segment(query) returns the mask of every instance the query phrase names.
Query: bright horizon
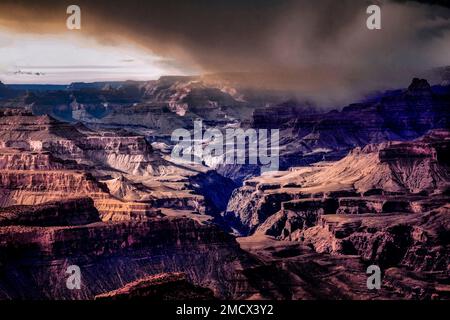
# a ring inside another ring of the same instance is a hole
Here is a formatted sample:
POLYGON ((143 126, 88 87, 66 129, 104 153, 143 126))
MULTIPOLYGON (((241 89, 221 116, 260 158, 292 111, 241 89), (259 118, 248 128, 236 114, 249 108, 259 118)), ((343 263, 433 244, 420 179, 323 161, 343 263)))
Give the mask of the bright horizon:
POLYGON ((124 81, 128 80, 145 81, 159 78, 160 76, 169 74, 186 75, 191 74, 193 70, 187 70, 178 66, 175 61, 155 55, 147 50, 125 42, 118 44, 103 44, 91 38, 82 37, 69 31, 61 34, 33 34, 17 32, 2 28, 0 32, 0 81, 7 84, 32 84, 65 85, 76 82, 124 81))

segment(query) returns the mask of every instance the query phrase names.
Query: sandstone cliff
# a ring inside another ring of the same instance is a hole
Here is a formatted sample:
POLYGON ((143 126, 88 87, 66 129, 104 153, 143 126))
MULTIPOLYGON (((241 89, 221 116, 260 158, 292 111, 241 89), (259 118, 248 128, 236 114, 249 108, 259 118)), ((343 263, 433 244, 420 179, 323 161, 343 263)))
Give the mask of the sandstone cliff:
POLYGON ((270 173, 246 181, 244 186, 234 191, 224 216, 242 233, 252 233, 270 217, 280 211, 276 217, 271 218, 260 230, 269 230, 278 219, 287 220, 287 215, 296 216, 304 222, 317 220, 322 214, 353 213, 424 212, 441 205, 448 201, 447 191, 450 186, 449 165, 446 154, 450 139, 448 131, 432 131, 425 138, 410 142, 391 142, 378 145, 369 145, 362 149, 358 147, 341 160, 333 163, 321 163, 308 167, 294 168, 290 171, 270 173))
MULTIPOLYGON (((158 208, 172 208, 182 210, 190 210, 201 214, 208 213, 215 214, 224 207, 207 189, 194 187, 200 185, 212 180, 204 167, 185 167, 168 161, 165 155, 153 149, 143 136, 139 136, 122 130, 94 131, 81 124, 74 125, 59 121, 47 115, 35 116, 28 111, 9 109, 0 116, 0 206, 23 205, 33 205, 70 197, 91 197, 104 220, 119 221, 133 219, 144 219, 158 214, 158 208)), ((216 174, 213 180, 218 182, 227 180, 216 174)), ((228 194, 234 186, 230 184, 223 191, 228 194)))

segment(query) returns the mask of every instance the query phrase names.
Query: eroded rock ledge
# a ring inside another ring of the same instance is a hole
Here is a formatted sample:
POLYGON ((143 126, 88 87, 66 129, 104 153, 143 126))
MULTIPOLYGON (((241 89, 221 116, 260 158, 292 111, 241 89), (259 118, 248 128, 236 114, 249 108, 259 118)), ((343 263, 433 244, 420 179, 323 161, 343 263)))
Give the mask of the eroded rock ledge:
POLYGON ((48 202, 44 204, 32 206, 15 206, 4 208, 0 208, 0 227, 5 226, 19 225, 24 226, 40 226, 44 227, 49 226, 56 226, 79 225, 87 224, 101 221, 99 214, 91 198, 80 198, 54 202, 48 202))
MULTIPOLYGON (((389 142, 355 149, 340 161, 318 163, 312 166, 295 168, 286 172, 273 172, 246 181, 244 186, 234 191, 224 216, 239 234, 296 242, 309 247, 318 253, 336 256, 357 256, 364 264, 377 264, 384 270, 392 269, 389 274, 406 274, 415 273, 416 281, 437 281, 442 289, 438 294, 435 288, 427 293, 427 298, 435 293, 437 297, 448 297, 450 292, 444 281, 450 274, 450 196, 450 165, 447 154, 450 143, 450 132, 446 130, 434 130, 423 138, 410 142, 389 142)), ((403 289, 413 294, 408 286, 415 281, 402 283, 403 289)))
POLYGON ((191 283, 211 289, 218 298, 243 298, 255 292, 241 271, 254 264, 255 260, 242 251, 234 238, 213 225, 200 224, 190 218, 151 218, 147 221, 101 222, 77 226, 47 227, 11 226, 0 227, 0 299, 91 299, 100 294, 120 288, 125 284, 155 274, 167 272, 184 272, 191 283), (66 285, 66 270, 69 265, 78 265, 82 273, 82 290, 67 290, 66 285))
POLYGON ((125 285, 125 287, 106 293, 95 296, 95 300, 110 300, 114 301, 119 300, 125 300, 148 299, 153 301, 164 300, 210 300, 214 299, 214 293, 209 289, 196 286, 187 281, 186 276, 182 273, 164 273, 146 277, 125 285))

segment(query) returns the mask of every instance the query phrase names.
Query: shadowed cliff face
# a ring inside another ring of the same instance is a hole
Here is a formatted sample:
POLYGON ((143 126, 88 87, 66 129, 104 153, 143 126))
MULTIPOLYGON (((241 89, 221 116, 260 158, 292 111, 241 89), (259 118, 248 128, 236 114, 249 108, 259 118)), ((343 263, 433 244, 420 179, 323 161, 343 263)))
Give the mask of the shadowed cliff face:
POLYGON ((79 226, 51 227, 12 226, 8 227, 0 227, 1 248, 0 261, 0 298, 6 299, 91 299, 98 294, 117 289, 127 283, 148 275, 164 272, 183 271, 193 283, 208 287, 220 298, 239 298, 256 291, 247 284, 241 270, 252 261, 239 247, 233 238, 213 226, 201 225, 190 219, 176 218, 162 218, 139 222, 97 223, 79 226), (68 290, 66 286, 66 270, 69 265, 78 265, 82 272, 82 290, 68 290))
POLYGON ((185 275, 181 273, 165 273, 147 277, 128 284, 121 288, 120 289, 96 296, 94 300, 108 300, 112 301, 135 300, 191 300, 213 300, 214 296, 212 291, 208 289, 193 285, 187 281, 185 275))
POLYGON ((0 226, 12 226, 16 225, 27 226, 40 226, 44 227, 55 226, 82 225, 101 221, 98 212, 94 207, 94 203, 91 198, 76 198, 58 202, 46 202, 45 204, 30 206, 25 205, 0 208, 0 226))

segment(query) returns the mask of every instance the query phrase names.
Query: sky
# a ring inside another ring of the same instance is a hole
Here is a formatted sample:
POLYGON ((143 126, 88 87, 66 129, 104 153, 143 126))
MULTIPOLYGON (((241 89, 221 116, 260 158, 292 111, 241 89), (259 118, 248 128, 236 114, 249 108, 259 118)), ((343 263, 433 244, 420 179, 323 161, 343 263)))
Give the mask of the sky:
POLYGON ((0 78, 4 83, 25 84, 43 83, 48 84, 66 84, 78 81, 149 80, 167 74, 184 74, 189 71, 172 65, 171 60, 151 53, 139 47, 125 42, 119 45, 100 44, 92 38, 85 39, 79 34, 74 34, 70 32, 59 34, 46 34, 18 33, 5 29, 0 29, 0 78))
POLYGON ((414 76, 421 75, 433 68, 450 65, 450 8, 438 4, 442 1, 348 0, 159 0, 97 1, 77 0, 73 1, 55 0, 1 0, 0 5, 0 81, 8 83, 67 83, 75 81, 122 80, 150 80, 165 74, 246 73, 254 76, 246 78, 256 85, 294 91, 316 99, 337 100, 350 100, 369 90, 406 86, 414 76), (76 3, 82 9, 81 30, 66 30, 66 6, 76 3), (374 3, 381 5, 382 30, 368 30, 366 26, 367 6, 374 3))

